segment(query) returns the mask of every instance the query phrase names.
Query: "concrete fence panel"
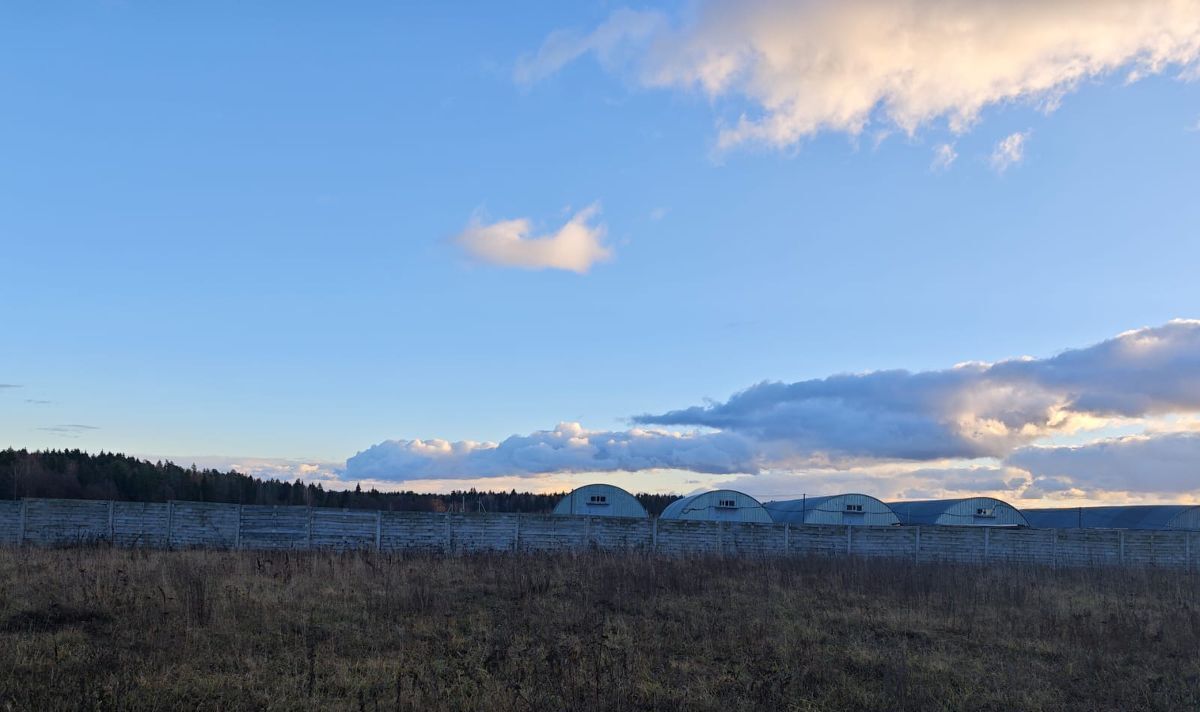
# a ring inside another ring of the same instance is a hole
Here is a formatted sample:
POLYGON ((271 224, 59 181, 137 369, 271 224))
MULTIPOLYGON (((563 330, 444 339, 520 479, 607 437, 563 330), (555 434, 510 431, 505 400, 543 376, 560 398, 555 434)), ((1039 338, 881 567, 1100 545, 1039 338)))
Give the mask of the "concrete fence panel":
POLYGON ((239 544, 240 520, 240 505, 196 502, 173 501, 168 503, 167 516, 168 543, 170 548, 237 548, 239 544))
POLYGON ((310 509, 306 507, 283 506, 244 505, 240 507, 240 529, 238 546, 247 549, 282 550, 299 550, 311 548, 310 533, 310 509))
POLYGON ((19 500, 5 500, 0 502, 0 545, 12 545, 19 544, 21 540, 21 527, 23 515, 23 502, 19 500))
POLYGON ((0 543, 57 546, 104 543, 127 547, 368 550, 461 553, 493 551, 580 551, 589 549, 649 551, 670 555, 789 556, 821 555, 895 558, 918 562, 999 563, 1057 566, 1118 566, 1200 569, 1200 537, 1196 532, 1081 529, 1018 529, 939 526, 881 527, 830 525, 800 525, 548 515, 385 512, 292 506, 262 506, 192 502, 146 503, 81 500, 28 499, 0 501, 0 543))
POLYGON ((24 505, 23 542, 50 546, 73 545, 111 541, 110 503, 106 501, 46 499, 26 499, 24 505))
POLYGON ((419 512, 382 512, 380 526, 380 550, 394 552, 406 550, 423 551, 450 551, 450 538, 447 515, 419 512))
POLYGON ((311 535, 310 544, 312 548, 340 550, 372 550, 377 548, 377 534, 381 534, 379 525, 382 513, 374 511, 320 508, 312 508, 310 512, 311 518, 311 535))
POLYGON ((131 547, 165 548, 167 544, 167 530, 169 505, 164 503, 112 502, 112 542, 118 546, 131 547))
POLYGON ((520 519, 518 537, 519 551, 557 551, 578 550, 586 548, 588 539, 588 532, 595 518, 579 516, 555 516, 524 516, 520 519))

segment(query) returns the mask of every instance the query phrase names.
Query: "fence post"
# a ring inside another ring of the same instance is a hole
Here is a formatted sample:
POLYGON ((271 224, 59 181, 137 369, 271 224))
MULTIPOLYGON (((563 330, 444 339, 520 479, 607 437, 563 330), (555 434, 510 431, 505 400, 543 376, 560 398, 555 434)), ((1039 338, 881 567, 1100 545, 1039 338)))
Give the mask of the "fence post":
POLYGON ((448 510, 445 515, 446 531, 445 549, 447 554, 452 554, 453 548, 452 515, 448 510))
POLYGON ((1058 565, 1057 547, 1058 543, 1058 529, 1050 529, 1049 531, 1052 541, 1052 556, 1051 565, 1053 569, 1057 569, 1058 565))
POLYGON ((915 563, 920 563, 921 543, 921 527, 918 525, 915 532, 915 555, 914 557, 915 563))
POLYGON ((241 534, 243 511, 243 505, 240 503, 236 505, 236 511, 234 545, 235 550, 241 550, 241 534))
POLYGON ((846 545, 847 549, 846 552, 848 556, 852 554, 852 525, 846 525, 846 545))
POLYGON ((984 563, 988 562, 990 558, 990 527, 984 527, 984 536, 983 559, 984 563))
POLYGON ((790 523, 785 521, 784 534, 784 552, 785 556, 790 555, 790 523))
POLYGON ((586 516, 585 523, 585 534, 584 549, 590 549, 592 540, 591 537, 591 531, 592 519, 590 516, 586 516))
POLYGON ((26 519, 27 499, 23 498, 21 499, 19 509, 19 519, 18 542, 19 546, 25 544, 26 530, 26 519))
POLYGON ((108 538, 110 545, 115 544, 114 527, 114 502, 111 500, 108 501, 108 538))
POLYGON ((520 552, 521 514, 517 512, 515 520, 514 548, 514 552, 520 552))
POLYGON ((1119 559, 1122 566, 1125 564, 1125 530, 1118 530, 1119 546, 1119 559))
POLYGON ((651 535, 652 553, 657 553, 658 539, 657 525, 658 521, 658 517, 654 517, 652 520, 652 530, 651 535))
POLYGON ((381 530, 382 510, 376 510, 375 535, 375 550, 377 553, 381 551, 381 530))
POLYGON ((174 506, 174 500, 168 501, 167 520, 167 527, 165 548, 169 550, 172 548, 173 522, 174 506))
POLYGON ((1191 532, 1185 532, 1185 571, 1191 571, 1191 539, 1192 537, 1191 532))
POLYGON ((306 550, 311 550, 313 547, 313 523, 314 513, 313 509, 310 505, 307 509, 307 518, 306 535, 307 541, 306 546, 306 550))

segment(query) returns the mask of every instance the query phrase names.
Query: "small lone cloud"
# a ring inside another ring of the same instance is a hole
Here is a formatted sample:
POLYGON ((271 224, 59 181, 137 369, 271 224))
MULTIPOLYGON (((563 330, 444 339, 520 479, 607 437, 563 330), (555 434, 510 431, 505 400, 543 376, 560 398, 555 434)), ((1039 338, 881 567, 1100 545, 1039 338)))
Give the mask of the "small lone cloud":
POLYGON ((67 438, 76 438, 85 432, 101 429, 97 426, 93 426, 84 424, 59 424, 60 425, 38 427, 38 430, 50 433, 67 438))
POLYGON ((517 62, 513 74, 514 81, 520 85, 527 86, 542 80, 555 73, 571 62, 588 53, 593 53, 605 65, 611 65, 618 54, 631 51, 667 25, 666 18, 663 14, 652 11, 637 11, 621 7, 592 32, 584 34, 571 30, 558 30, 549 35, 535 54, 522 56, 517 62))
POLYGON ((25 399, 25 403, 33 405, 46 405, 54 403, 50 400, 30 399, 25 399))
POLYGON ((20 388, 24 386, 18 384, 14 384, 0 383, 0 390, 20 388))
POLYGON ((474 220, 454 241, 475 259, 489 264, 527 269, 558 269, 584 274, 597 263, 610 259, 613 251, 604 244, 605 226, 591 223, 599 211, 598 203, 576 213, 565 225, 552 234, 532 237, 530 219, 522 218, 487 224, 474 220))
POLYGON ((957 158, 958 155, 953 144, 947 143, 942 143, 935 147, 934 152, 934 158, 931 164, 931 169, 937 172, 948 170, 957 158))
POLYGON ((1031 133, 1030 131, 1012 133, 997 143, 989 160, 992 167, 999 173, 1004 173, 1008 168, 1021 163, 1024 159, 1026 143, 1031 133))

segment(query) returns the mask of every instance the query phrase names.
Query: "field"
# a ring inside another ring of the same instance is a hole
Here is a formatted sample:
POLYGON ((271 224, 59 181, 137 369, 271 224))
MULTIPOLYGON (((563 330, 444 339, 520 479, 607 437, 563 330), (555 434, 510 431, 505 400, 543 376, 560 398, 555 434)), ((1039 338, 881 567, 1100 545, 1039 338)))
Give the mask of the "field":
POLYGON ((348 709, 603 710, 664 709, 923 710, 1195 709, 1200 706, 1200 578, 1184 572, 915 566, 903 562, 844 559, 666 559, 632 555, 404 556, 353 554, 0 548, 0 709, 348 709))

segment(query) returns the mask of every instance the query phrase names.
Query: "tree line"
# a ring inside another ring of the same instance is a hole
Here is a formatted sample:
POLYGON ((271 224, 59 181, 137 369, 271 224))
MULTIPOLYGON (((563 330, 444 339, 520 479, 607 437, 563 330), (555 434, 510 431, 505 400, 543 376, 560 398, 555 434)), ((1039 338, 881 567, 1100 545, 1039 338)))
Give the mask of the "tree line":
MULTIPOLYGON (((376 510, 444 512, 448 511, 534 513, 548 513, 565 493, 548 494, 511 491, 456 490, 442 495, 402 491, 324 489, 321 483, 257 478, 240 472, 181 466, 169 461, 152 462, 121 454, 104 452, 92 454, 79 450, 28 451, 9 448, 0 451, 0 499, 42 498, 92 499, 147 502, 179 500, 268 505, 297 505, 376 510)), ((658 515, 676 496, 644 493, 635 495, 652 515, 658 515)))

